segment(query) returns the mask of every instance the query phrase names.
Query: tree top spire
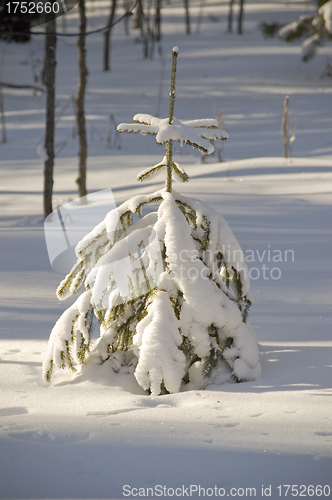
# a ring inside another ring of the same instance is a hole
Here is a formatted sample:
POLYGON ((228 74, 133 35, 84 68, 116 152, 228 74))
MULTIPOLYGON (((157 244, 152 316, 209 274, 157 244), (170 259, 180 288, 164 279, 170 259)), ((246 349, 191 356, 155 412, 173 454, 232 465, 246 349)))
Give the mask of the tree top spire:
POLYGON ((174 106, 176 94, 176 85, 175 87, 177 58, 180 50, 175 46, 172 50, 172 67, 169 112, 168 118, 162 119, 146 114, 139 113, 134 116, 132 124, 123 123, 117 126, 118 132, 138 133, 142 135, 155 135, 157 144, 166 144, 166 150, 164 158, 161 163, 149 168, 138 174, 138 180, 142 181, 150 177, 164 169, 167 171, 166 184, 166 191, 171 192, 172 184, 172 176, 174 173, 176 177, 183 182, 189 181, 189 176, 183 171, 181 167, 172 160, 172 141, 188 144, 206 154, 210 154, 214 152, 214 146, 211 141, 219 139, 224 140, 228 138, 228 133, 218 128, 218 122, 214 119, 203 119, 184 121, 180 121, 174 117, 174 106))

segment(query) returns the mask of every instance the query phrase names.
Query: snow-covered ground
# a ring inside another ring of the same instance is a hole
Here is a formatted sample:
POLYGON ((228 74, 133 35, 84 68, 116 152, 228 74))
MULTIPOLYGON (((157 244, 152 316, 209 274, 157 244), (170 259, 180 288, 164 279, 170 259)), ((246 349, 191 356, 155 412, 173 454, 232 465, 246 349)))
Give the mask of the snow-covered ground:
MULTIPOLYGON (((120 135, 120 149, 115 148, 111 113, 116 123, 130 122, 136 112, 167 115, 171 50, 176 44, 179 48, 175 117, 186 119, 213 117, 224 111, 224 125, 230 136, 224 145, 222 164, 212 158, 203 163, 185 147, 175 156, 192 178, 188 185, 176 185, 177 190, 208 202, 226 218, 242 246, 251 272, 251 291, 255 301, 249 316, 260 341, 262 378, 254 382, 211 386, 206 390, 154 397, 149 396, 125 374, 115 376, 106 366, 77 382, 69 372, 56 373, 51 387, 41 380, 41 368, 51 328, 67 305, 56 300, 55 290, 63 275, 52 270, 46 249, 42 217, 42 162, 36 151, 44 135, 44 97, 27 90, 4 89, 8 143, 0 145, 1 206, 0 399, 0 498, 132 498, 136 496, 203 496, 221 496, 286 498, 287 485, 297 485, 302 496, 320 497, 320 489, 313 492, 307 486, 328 485, 332 490, 332 360, 332 290, 331 271, 332 249, 332 91, 331 80, 319 78, 332 53, 327 45, 310 64, 300 63, 300 46, 262 38, 255 26, 262 20, 290 21, 299 14, 311 12, 313 3, 250 3, 245 12, 244 36, 226 34, 227 4, 206 2, 200 34, 185 35, 182 6, 166 7, 161 60, 157 50, 153 59, 144 61, 137 31, 126 37, 121 23, 115 29, 112 39, 112 72, 102 73, 102 35, 90 35, 88 45, 89 80, 87 98, 89 142, 88 187, 91 192, 110 187, 118 204, 135 195, 159 189, 163 177, 140 185, 135 181, 137 173, 161 160, 164 148, 156 146, 154 138, 120 135), (291 159, 283 160, 280 130, 284 96, 290 95, 291 127, 296 136, 291 159)), ((57 140, 59 151, 55 166, 54 203, 62 204, 76 197, 77 146, 71 97, 75 95, 77 79, 75 39, 58 40, 57 91, 57 140)), ((33 84, 33 67, 41 68, 43 37, 35 36, 29 45, 0 45, 3 56, 2 79, 7 82, 33 84)), ((99 27, 103 22, 98 3, 89 27, 99 27)), ((77 29, 74 13, 67 29, 77 29)), ((195 32, 198 5, 192 18, 195 32)), ((296 487, 288 491, 287 497, 296 495, 296 487)))

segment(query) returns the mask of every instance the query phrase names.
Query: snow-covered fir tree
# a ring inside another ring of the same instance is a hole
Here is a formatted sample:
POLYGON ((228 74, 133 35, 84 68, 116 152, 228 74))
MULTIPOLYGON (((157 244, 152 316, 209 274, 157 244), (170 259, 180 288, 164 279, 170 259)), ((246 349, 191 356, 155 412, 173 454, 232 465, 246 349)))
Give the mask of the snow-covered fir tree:
POLYGON ((304 38, 302 45, 302 60, 306 62, 310 60, 316 53, 318 48, 324 45, 325 41, 332 41, 332 0, 321 0, 316 16, 306 15, 301 15, 297 20, 282 27, 278 32, 279 38, 288 42, 298 39, 304 38))
POLYGON ((256 336, 248 320, 248 312, 251 305, 248 271, 240 245, 223 217, 201 201, 183 196, 172 189, 173 178, 183 182, 189 181, 188 174, 172 159, 172 141, 187 143, 205 153, 213 153, 214 147, 209 140, 226 139, 228 134, 217 127, 217 120, 209 119, 182 122, 173 117, 175 94, 175 79, 178 50, 175 46, 173 56, 169 118, 160 119, 144 114, 135 115, 133 124, 120 124, 118 131, 155 135, 157 142, 166 144, 165 157, 160 163, 139 173, 138 179, 142 181, 164 171, 166 175, 166 188, 147 195, 138 195, 108 213, 104 221, 97 225, 76 247, 77 263, 58 287, 57 296, 62 300, 76 293, 83 283, 85 289, 78 299, 64 312, 52 330, 43 369, 43 377, 49 382, 54 368, 67 368, 82 371, 108 362, 116 373, 125 365, 133 373, 139 385, 153 395, 177 392, 181 390, 206 387, 210 383, 251 381, 260 376, 259 354, 256 336), (91 342, 93 317, 100 323, 100 335, 97 341, 91 342))

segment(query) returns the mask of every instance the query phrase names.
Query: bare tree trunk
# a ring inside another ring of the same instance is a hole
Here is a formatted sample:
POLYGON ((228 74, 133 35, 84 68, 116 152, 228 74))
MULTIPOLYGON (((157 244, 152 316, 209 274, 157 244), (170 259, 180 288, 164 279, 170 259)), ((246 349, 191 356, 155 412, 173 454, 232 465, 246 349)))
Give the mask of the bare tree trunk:
POLYGON ((156 0, 155 15, 155 36, 157 41, 160 41, 161 37, 161 0, 156 0))
POLYGON ((6 129, 5 114, 4 106, 2 85, 0 81, 0 109, 2 128, 2 143, 6 143, 7 141, 6 129))
POLYGON ((228 21, 228 30, 227 28, 228 33, 230 33, 232 32, 233 20, 233 8, 234 0, 229 0, 229 4, 228 21))
POLYGON ((241 35, 242 35, 243 31, 242 27, 243 21, 244 3, 244 0, 240 0, 239 12, 238 19, 238 34, 241 35))
POLYGON ((147 7, 146 15, 144 20, 145 22, 146 41, 147 45, 147 56, 151 59, 153 59, 156 36, 155 31, 155 18, 152 18, 152 16, 151 12, 152 8, 153 0, 148 0, 147 7))
POLYGON ((114 20, 116 7, 116 0, 112 0, 111 9, 108 24, 107 30, 104 33, 104 52, 103 71, 109 71, 110 69, 110 43, 111 31, 114 20))
MULTIPOLYGON (((129 15, 127 15, 124 17, 124 21, 125 35, 128 36, 129 36, 129 15)), ((129 6, 130 8, 129 0, 124 0, 124 8, 126 15, 129 11, 129 6)))
POLYGON ((46 24, 45 56, 44 67, 44 78, 46 89, 46 124, 44 148, 45 148, 46 158, 44 162, 44 218, 45 218, 52 213, 53 176, 54 160, 54 145, 55 123, 55 97, 56 53, 56 22, 55 19, 46 24))
POLYGON ((140 29, 142 41, 143 49, 143 56, 144 58, 148 58, 149 54, 148 25, 147 27, 146 19, 143 8, 142 0, 137 0, 137 6, 135 20, 135 27, 139 29, 140 29))
POLYGON ((141 7, 140 0, 137 0, 137 4, 134 10, 133 17, 133 29, 140 29, 141 27, 141 7))
POLYGON ((86 66, 86 54, 85 39, 86 25, 85 0, 79 0, 79 35, 77 43, 78 51, 79 77, 77 93, 75 101, 77 127, 79 144, 78 158, 79 162, 78 168, 79 174, 76 180, 78 187, 78 196, 83 197, 87 195, 86 182, 87 143, 86 136, 85 111, 85 95, 87 71, 86 66))
POLYGON ((205 3, 206 0, 200 0, 200 7, 197 19, 196 30, 196 34, 199 34, 200 32, 201 25, 203 14, 205 3))
POLYGON ((4 106, 3 93, 3 86, 7 86, 2 81, 2 75, 4 62, 8 44, 9 44, 11 40, 11 36, 9 36, 9 37, 1 55, 0 68, 0 111, 2 127, 2 143, 6 143, 7 141, 6 127, 5 114, 4 106))
POLYGON ((191 32, 190 25, 190 21, 189 4, 189 0, 184 0, 185 13, 186 19, 186 34, 190 34, 191 32))

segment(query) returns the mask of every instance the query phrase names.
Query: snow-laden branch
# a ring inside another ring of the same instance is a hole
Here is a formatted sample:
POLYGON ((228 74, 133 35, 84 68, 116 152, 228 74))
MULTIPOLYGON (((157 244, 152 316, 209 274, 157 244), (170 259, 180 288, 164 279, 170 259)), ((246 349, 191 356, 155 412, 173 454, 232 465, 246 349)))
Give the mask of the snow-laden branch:
MULTIPOLYGON (((167 160, 166 155, 161 162, 152 167, 145 169, 138 174, 137 179, 139 181, 143 181, 147 179, 151 180, 153 178, 157 177, 161 172, 167 168, 167 160)), ((189 177, 182 167, 177 163, 172 160, 171 159, 170 164, 172 168, 172 174, 174 179, 180 182, 187 182, 189 179, 189 177)))
POLYGON ((320 7, 318 13, 323 16, 324 21, 325 23, 325 27, 329 34, 332 35, 332 0, 330 0, 320 7))
POLYGON ((219 139, 224 140, 228 138, 228 133, 221 129, 217 128, 218 124, 217 120, 211 119, 205 119, 185 121, 181 121, 175 118, 173 119, 173 123, 169 125, 169 118, 162 119, 146 114, 138 114, 133 117, 134 124, 121 123, 117 128, 118 132, 138 133, 142 135, 155 135, 157 143, 162 144, 172 141, 188 144, 204 153, 209 154, 214 152, 214 145, 210 141, 219 139))
POLYGON ((319 33, 315 33, 315 34, 308 38, 303 42, 301 46, 302 54, 302 58, 305 62, 306 61, 312 58, 316 53, 317 49, 321 44, 321 36, 319 33))

